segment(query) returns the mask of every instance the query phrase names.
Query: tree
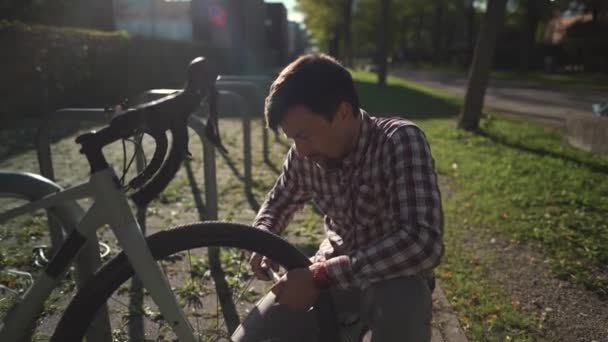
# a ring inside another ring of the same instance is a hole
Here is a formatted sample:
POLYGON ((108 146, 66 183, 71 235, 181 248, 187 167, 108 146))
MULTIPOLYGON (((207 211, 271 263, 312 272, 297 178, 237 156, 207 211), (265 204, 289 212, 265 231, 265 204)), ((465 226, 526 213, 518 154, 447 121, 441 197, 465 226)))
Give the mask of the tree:
POLYGON ((27 18, 32 7, 32 0, 23 0, 19 1, 11 0, 0 0, 0 20, 22 20, 25 18, 27 18))
POLYGON ((340 57, 339 48, 344 29, 343 20, 343 8, 342 4, 343 0, 338 1, 332 0, 298 0, 296 7, 299 12, 303 13, 305 25, 318 45, 323 49, 328 50, 330 54, 336 57, 340 57))
POLYGON ((84 1, 82 0, 77 2, 77 11, 73 19, 78 27, 86 27, 101 30, 111 31, 115 29, 113 2, 112 0, 88 0, 84 1))
POLYGON ((526 0, 524 4, 525 12, 522 38, 520 67, 522 71, 526 72, 531 68, 532 61, 535 56, 535 41, 537 28, 540 21, 541 11, 541 7, 543 5, 544 0, 526 0))
POLYGON ((441 49, 442 34, 444 28, 443 24, 445 20, 445 16, 444 16, 446 4, 444 0, 435 0, 434 17, 434 24, 432 28, 432 39, 433 53, 432 62, 434 65, 438 65, 440 61, 441 53, 440 49, 441 49))
POLYGON ((388 54, 389 50, 390 34, 390 18, 389 14, 390 8, 390 0, 381 0, 381 8, 379 20, 379 27, 381 27, 381 32, 378 39, 379 41, 378 53, 377 55, 378 71, 377 75, 378 79, 378 84, 381 86, 385 86, 388 66, 388 54))
POLYGON ((352 12, 353 4, 354 0, 341 0, 342 4, 343 21, 344 44, 345 56, 345 62, 347 66, 353 66, 353 57, 352 34, 352 12))
POLYGON ((474 0, 466 0, 467 4, 465 12, 466 12, 466 34, 467 48, 467 52, 465 60, 465 66, 469 67, 473 58, 474 50, 474 39, 475 15, 474 0))
POLYGON ((459 117, 458 126, 466 130, 473 131, 478 129, 480 119, 487 85, 492 64, 498 31, 504 20, 507 0, 488 0, 487 10, 479 33, 472 64, 469 75, 469 79, 463 107, 459 117))
POLYGON ((346 65, 352 66, 353 56, 353 43, 352 24, 354 0, 298 0, 297 5, 297 9, 304 14, 304 22, 307 28, 318 43, 320 47, 328 50, 329 54, 342 59, 346 65))
POLYGON ((0 0, 0 19, 17 20, 25 22, 37 23, 50 25, 80 27, 111 31, 115 29, 113 2, 112 0, 26 0, 22 1, 12 0, 0 0))

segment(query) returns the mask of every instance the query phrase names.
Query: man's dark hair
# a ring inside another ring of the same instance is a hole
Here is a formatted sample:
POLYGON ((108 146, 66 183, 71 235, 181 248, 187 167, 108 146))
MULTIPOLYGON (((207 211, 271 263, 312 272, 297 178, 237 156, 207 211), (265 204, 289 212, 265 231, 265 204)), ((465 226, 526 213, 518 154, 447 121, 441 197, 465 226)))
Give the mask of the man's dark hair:
POLYGON ((288 109, 296 105, 304 105, 313 112, 319 114, 330 122, 333 118, 341 102, 347 102, 352 106, 354 115, 359 115, 359 101, 350 72, 346 69, 335 59, 325 54, 307 54, 300 57, 283 69, 271 86, 269 94, 265 102, 265 114, 267 126, 276 132, 288 109))

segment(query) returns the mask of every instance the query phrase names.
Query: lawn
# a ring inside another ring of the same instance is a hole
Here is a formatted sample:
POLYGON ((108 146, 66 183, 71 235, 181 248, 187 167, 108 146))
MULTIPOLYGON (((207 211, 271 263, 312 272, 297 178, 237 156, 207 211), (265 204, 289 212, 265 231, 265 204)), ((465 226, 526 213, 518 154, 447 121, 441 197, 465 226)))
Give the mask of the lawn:
POLYGON ((497 234, 506 238, 528 243, 544 254, 555 276, 582 285, 601 296, 608 296, 608 226, 605 219, 608 215, 608 158, 579 151, 567 145, 559 131, 524 122, 509 120, 488 112, 482 121, 480 132, 473 134, 456 129, 455 118, 461 101, 440 92, 396 78, 389 78, 389 86, 383 90, 374 85, 375 76, 365 72, 354 72, 355 78, 362 97, 363 106, 373 113, 384 114, 399 114, 412 119, 424 129, 429 139, 440 177, 450 186, 443 189, 446 220, 445 232, 446 254, 439 275, 469 337, 473 340, 536 339, 541 333, 542 323, 539 318, 526 315, 501 292, 499 284, 492 284, 483 276, 483 258, 491 259, 494 255, 477 253, 468 249, 467 240, 489 238, 497 234))

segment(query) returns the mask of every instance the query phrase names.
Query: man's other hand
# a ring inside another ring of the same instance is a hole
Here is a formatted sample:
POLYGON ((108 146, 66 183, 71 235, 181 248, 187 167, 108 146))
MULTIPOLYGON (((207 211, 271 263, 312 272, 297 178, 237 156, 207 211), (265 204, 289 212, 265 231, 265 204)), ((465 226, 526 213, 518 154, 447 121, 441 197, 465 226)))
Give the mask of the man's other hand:
POLYGON ((280 271, 279 270, 279 264, 259 254, 254 252, 251 256, 249 263, 256 277, 261 280, 266 281, 272 280, 268 274, 268 268, 270 268, 276 272, 280 271))

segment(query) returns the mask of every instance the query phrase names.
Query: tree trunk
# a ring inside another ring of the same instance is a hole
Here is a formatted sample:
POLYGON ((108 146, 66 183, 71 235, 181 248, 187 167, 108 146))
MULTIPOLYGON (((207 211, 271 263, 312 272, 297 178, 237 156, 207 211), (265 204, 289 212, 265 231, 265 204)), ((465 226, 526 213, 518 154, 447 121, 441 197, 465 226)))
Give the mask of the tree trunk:
POLYGON ((526 12, 524 20, 524 30, 521 43, 520 67, 521 71, 526 72, 533 68, 533 63, 535 56, 535 50, 536 32, 540 19, 540 15, 537 0, 526 0, 526 12))
POLYGON ((487 10, 479 33, 469 77, 465 98, 464 105, 460 114, 458 123, 458 127, 471 131, 478 129, 480 119, 487 85, 493 61, 497 35, 500 28, 504 20, 507 0, 489 0, 487 10))
POLYGON ((599 22, 599 18, 601 10, 601 0, 592 0, 591 3, 592 22, 596 24, 599 22))
POLYGON ((410 62, 408 59, 410 58, 408 48, 409 47, 408 40, 408 33, 409 27, 407 18, 402 18, 400 25, 400 36, 398 42, 398 47, 400 56, 400 61, 403 62, 403 61, 410 62))
POLYGON ((379 86, 386 86, 386 80, 388 68, 387 61, 388 57, 389 43, 390 25, 389 14, 390 0, 382 0, 381 3, 380 20, 379 24, 380 28, 379 46, 378 53, 378 72, 377 76, 379 86))
POLYGON ((353 64, 352 39, 352 10, 353 0, 343 0, 343 11, 344 19, 343 23, 345 56, 345 64, 351 68, 353 64))
POLYGON ((336 32, 332 38, 329 42, 329 46, 328 51, 329 55, 330 55, 336 58, 339 58, 340 54, 340 34, 338 30, 334 31, 336 32))
POLYGON ((432 61, 433 65, 438 65, 440 61, 441 53, 440 51, 442 46, 441 44, 442 38, 442 29, 444 26, 443 20, 444 18, 443 12, 445 4, 443 0, 437 0, 435 7, 435 13, 434 24, 432 30, 432 40, 433 52, 432 61))
POLYGON ((474 34, 475 14, 475 10, 473 6, 474 0, 468 0, 466 11, 466 34, 467 48, 466 55, 464 59, 464 63, 463 63, 465 67, 470 67, 473 56, 474 50, 474 34))
POLYGON ((114 16, 113 1, 103 0, 90 0, 86 1, 81 1, 74 5, 75 12, 71 12, 71 8, 67 12, 74 16, 66 19, 68 25, 73 26, 96 29, 97 30, 111 31, 115 30, 115 23, 114 16))
POLYGON ((414 51, 413 56, 413 62, 415 66, 421 61, 425 60, 425 56, 423 56, 424 52, 424 46, 422 37, 422 33, 424 29, 425 12, 423 7, 419 14, 417 24, 416 22, 414 41, 413 48, 410 50, 414 51))
POLYGON ((441 60, 445 63, 457 65, 459 60, 454 59, 452 53, 454 46, 454 41, 455 33, 457 32, 455 23, 451 20, 447 25, 446 35, 445 37, 443 49, 444 53, 444 58, 441 60))

